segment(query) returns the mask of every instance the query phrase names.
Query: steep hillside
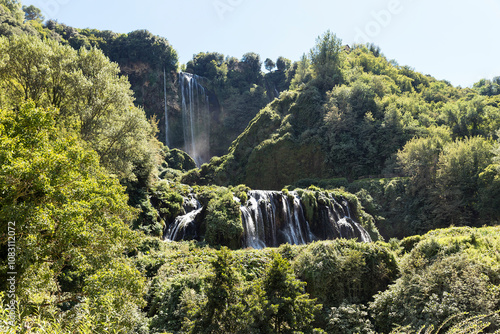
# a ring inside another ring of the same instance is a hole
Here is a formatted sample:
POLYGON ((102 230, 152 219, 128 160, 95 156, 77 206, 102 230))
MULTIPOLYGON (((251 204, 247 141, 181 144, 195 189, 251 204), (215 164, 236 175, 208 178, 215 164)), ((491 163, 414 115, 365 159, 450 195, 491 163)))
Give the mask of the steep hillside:
MULTIPOLYGON (((159 124, 158 139, 172 147, 188 150, 184 130, 186 120, 182 110, 183 99, 178 72, 177 53, 165 38, 157 36, 146 30, 140 30, 125 34, 121 34, 93 29, 78 29, 49 20, 42 29, 49 32, 49 37, 71 45, 74 49, 97 47, 113 61, 119 64, 122 74, 128 77, 136 99, 135 104, 143 108, 148 116, 157 120, 159 124), (168 120, 164 119, 166 107, 168 120)), ((223 55, 219 53, 201 53, 194 56, 182 70, 202 78, 208 99, 210 118, 209 148, 208 157, 224 155, 231 143, 245 128, 250 120, 271 100, 282 91, 287 89, 294 72, 289 60, 281 57, 277 61, 277 67, 273 66, 267 76, 261 73, 262 62, 259 55, 251 52, 244 54, 240 59, 223 55)))
POLYGON ((444 81, 440 81, 388 60, 373 46, 342 47, 341 41, 329 32, 318 38, 316 47, 298 63, 290 88, 259 112, 240 136, 234 141, 227 154, 185 175, 183 181, 190 184, 207 184, 234 185, 242 183, 256 189, 271 189, 278 190, 287 185, 307 187, 312 184, 328 187, 348 186, 362 197, 364 205, 372 208, 370 213, 379 219, 386 237, 402 237, 453 224, 480 226, 498 221, 500 212, 494 204, 499 183, 497 132, 500 128, 500 101, 498 78, 478 82, 472 89, 455 87, 444 81), (373 182, 354 182, 361 178, 382 178, 407 177, 405 182, 386 180, 377 185, 373 182), (389 197, 395 199, 393 203, 386 201, 389 197))

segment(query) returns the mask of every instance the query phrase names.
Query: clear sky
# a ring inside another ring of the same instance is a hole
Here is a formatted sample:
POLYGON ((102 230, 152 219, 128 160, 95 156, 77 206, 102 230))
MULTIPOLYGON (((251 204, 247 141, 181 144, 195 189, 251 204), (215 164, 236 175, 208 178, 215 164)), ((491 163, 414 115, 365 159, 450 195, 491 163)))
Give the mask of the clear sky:
POLYGON ((244 53, 251 51, 260 54, 262 60, 269 58, 276 60, 280 55, 295 61, 314 46, 316 37, 329 29, 347 44, 370 42, 380 46, 387 59, 394 59, 401 65, 408 65, 425 74, 430 74, 438 79, 445 79, 456 85, 467 87, 482 78, 492 78, 500 75, 500 0, 322 0, 148 0, 24 0, 23 5, 33 4, 42 10, 46 18, 78 28, 93 28, 124 33, 139 29, 146 29, 157 35, 167 38, 179 54, 180 62, 185 64, 195 54, 202 51, 215 51, 240 58, 244 53))

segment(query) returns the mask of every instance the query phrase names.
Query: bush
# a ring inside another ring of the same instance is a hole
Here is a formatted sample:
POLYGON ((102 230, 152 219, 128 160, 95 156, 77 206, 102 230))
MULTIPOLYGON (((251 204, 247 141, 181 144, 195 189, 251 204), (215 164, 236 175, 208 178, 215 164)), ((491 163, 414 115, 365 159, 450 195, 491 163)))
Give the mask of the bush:
POLYGON ((377 244, 360 243, 350 240, 339 239, 331 241, 317 242, 304 247, 293 263, 297 275, 307 283, 307 291, 315 298, 326 307, 337 307, 344 302, 350 303, 366 303, 379 291, 385 290, 389 284, 395 280, 398 274, 398 269, 396 260, 389 249, 377 244))
POLYGON ((327 332, 331 334, 375 334, 373 326, 369 319, 365 306, 354 304, 347 304, 343 303, 338 307, 332 307, 328 312, 328 323, 326 327, 327 332))
MULTIPOLYGON (((403 275, 387 290, 376 295, 374 301, 370 306, 377 330, 386 333, 391 331, 393 324, 407 326, 412 330, 417 330, 424 325, 437 325, 445 321, 448 317, 466 312, 472 315, 488 314, 498 309, 500 293, 500 279, 497 271, 500 265, 498 257, 490 255, 498 252, 500 246, 498 240, 498 228, 492 228, 477 230, 455 228, 451 229, 433 231, 423 237, 403 259, 401 267, 403 275)), ((407 250, 419 239, 411 237, 402 246, 407 250)), ((463 315, 456 317, 448 323, 447 328, 464 319, 463 315)), ((500 325, 497 318, 493 326, 500 325)))
POLYGON ((209 244, 215 246, 220 245, 227 246, 233 249, 239 248, 241 244, 240 240, 244 232, 240 210, 240 203, 234 200, 231 192, 227 192, 220 197, 212 198, 209 202, 207 208, 207 213, 205 221, 206 227, 205 241, 209 244))

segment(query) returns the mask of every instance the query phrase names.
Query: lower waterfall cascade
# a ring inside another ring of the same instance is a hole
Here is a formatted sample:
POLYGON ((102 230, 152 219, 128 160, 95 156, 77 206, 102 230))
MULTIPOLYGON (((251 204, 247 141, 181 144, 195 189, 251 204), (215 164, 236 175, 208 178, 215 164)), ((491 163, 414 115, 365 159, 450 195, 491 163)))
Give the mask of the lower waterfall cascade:
MULTIPOLYGON (((356 239, 361 242, 371 242, 371 237, 363 227, 352 218, 348 200, 335 198, 332 193, 327 193, 327 198, 317 205, 313 221, 309 222, 306 217, 304 204, 298 193, 293 191, 286 193, 275 191, 252 190, 248 192, 248 200, 240 206, 241 216, 244 232, 241 239, 241 247, 259 249, 270 247, 277 247, 282 244, 288 243, 294 245, 306 244, 314 241, 340 238, 351 239, 356 239)), ((183 207, 185 214, 179 216, 165 228, 164 239, 168 241, 178 241, 188 239, 196 239, 201 236, 196 225, 201 225, 203 206, 193 197, 185 198, 183 207)))
MULTIPOLYGON (((183 209, 186 214, 176 217, 173 223, 169 225, 167 229, 164 232, 164 240, 171 241, 175 241, 184 240, 185 237, 189 229, 193 229, 195 221, 203 209, 202 205, 192 196, 184 199, 183 209)), ((196 231, 194 231, 194 232, 196 236, 196 231)))

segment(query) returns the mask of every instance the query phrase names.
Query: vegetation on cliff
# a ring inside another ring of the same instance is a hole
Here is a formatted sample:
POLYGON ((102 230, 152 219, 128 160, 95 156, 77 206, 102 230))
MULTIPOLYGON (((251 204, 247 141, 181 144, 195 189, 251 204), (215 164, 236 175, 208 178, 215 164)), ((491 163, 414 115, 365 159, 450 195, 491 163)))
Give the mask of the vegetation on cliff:
POLYGON ((294 63, 283 57, 263 61, 268 73, 262 74, 260 56, 251 52, 238 59, 211 52, 196 54, 183 70, 205 77, 216 111, 212 131, 232 130, 226 137, 214 136, 214 152, 229 151, 197 169, 192 159, 182 151, 166 147, 157 140, 157 116, 166 104, 173 116, 179 109, 176 87, 177 55, 167 40, 142 30, 123 35, 89 29, 76 29, 51 21, 44 23, 39 10, 13 0, 0 0, 0 283, 0 331, 10 333, 418 333, 491 333, 499 330, 500 288, 499 171, 500 79, 483 79, 471 88, 458 88, 386 59, 374 45, 346 47, 330 31, 319 37, 311 51, 294 63), (336 199, 345 200, 352 215, 376 241, 369 243, 340 239, 262 249, 240 249, 243 230, 240 205, 248 200, 250 188, 281 190, 281 198, 300 198, 305 217, 314 225, 320 205, 336 199), (165 242, 162 238, 167 227, 197 199, 201 217, 191 241, 165 242), (164 72, 168 78, 169 92, 164 102, 164 72))

